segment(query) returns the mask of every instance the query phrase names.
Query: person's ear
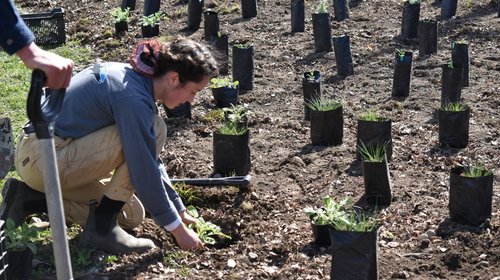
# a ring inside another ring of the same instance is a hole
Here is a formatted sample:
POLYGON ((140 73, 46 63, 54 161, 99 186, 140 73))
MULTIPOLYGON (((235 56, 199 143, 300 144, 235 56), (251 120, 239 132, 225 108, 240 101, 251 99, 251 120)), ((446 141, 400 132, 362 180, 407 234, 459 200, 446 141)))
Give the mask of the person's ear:
POLYGON ((167 81, 170 87, 176 87, 179 83, 180 82, 178 73, 173 71, 171 71, 167 73, 167 81))

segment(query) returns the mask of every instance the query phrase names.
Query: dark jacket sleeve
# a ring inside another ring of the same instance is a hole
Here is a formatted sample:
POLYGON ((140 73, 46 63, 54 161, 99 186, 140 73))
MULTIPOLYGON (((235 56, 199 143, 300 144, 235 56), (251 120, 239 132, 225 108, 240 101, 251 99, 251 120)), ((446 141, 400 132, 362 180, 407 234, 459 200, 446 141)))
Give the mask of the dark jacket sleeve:
POLYGON ((15 53, 32 42, 33 42, 35 38, 33 34, 21 18, 12 1, 13 0, 0 0, 0 45, 7 53, 11 55, 15 53))

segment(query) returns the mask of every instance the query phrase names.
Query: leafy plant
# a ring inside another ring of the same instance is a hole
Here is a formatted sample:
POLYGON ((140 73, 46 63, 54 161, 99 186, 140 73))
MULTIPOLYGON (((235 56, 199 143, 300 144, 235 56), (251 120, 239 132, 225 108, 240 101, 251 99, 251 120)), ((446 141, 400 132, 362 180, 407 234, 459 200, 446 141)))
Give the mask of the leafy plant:
POLYGON ((400 61, 403 61, 405 56, 406 50, 402 49, 396 49, 396 53, 399 57, 400 61))
POLYGON ((7 238, 6 245, 7 250, 16 251, 23 251, 27 249, 31 250, 34 255, 37 253, 37 248, 32 240, 37 237, 38 228, 31 226, 24 222, 20 227, 15 227, 15 222, 10 218, 6 220, 5 229, 5 234, 7 238))
POLYGON ((250 43, 246 42, 244 43, 238 43, 234 45, 236 48, 243 49, 248 49, 253 46, 250 43))
POLYGON ((365 112, 361 114, 360 113, 359 119, 361 120, 368 121, 379 122, 385 120, 385 118, 379 115, 376 111, 369 110, 365 112))
POLYGON ((451 102, 442 106, 442 110, 444 111, 457 112, 465 111, 467 109, 467 105, 465 103, 461 102, 451 102))
POLYGON ((327 111, 334 110, 340 107, 342 103, 327 98, 321 95, 321 96, 313 98, 313 99, 306 101, 306 106, 308 106, 311 110, 318 111, 327 111))
POLYGON ((347 197, 337 203, 338 202, 333 201, 328 194, 323 200, 324 205, 318 209, 314 209, 310 207, 304 208, 304 211, 314 224, 318 225, 322 225, 331 224, 335 220, 340 219, 344 219, 346 213, 346 209, 351 206, 351 198, 347 197))
POLYGON ((222 108, 223 112, 225 113, 226 119, 218 129, 219 133, 226 135, 241 135, 247 132, 248 129, 246 125, 246 111, 244 107, 240 105, 235 106, 233 104, 232 107, 222 108))
POLYGON ((348 212, 343 219, 337 219, 333 220, 331 224, 333 229, 339 231, 346 231, 367 232, 374 231, 377 227, 378 223, 377 219, 368 216, 361 212, 359 213, 353 210, 348 212))
POLYGON ((451 59, 446 65, 448 68, 453 69, 454 67, 454 65, 451 59))
POLYGON ((248 129, 246 127, 242 126, 237 123, 231 122, 225 122, 220 126, 218 130, 220 134, 229 135, 242 135, 246 133, 248 129))
POLYGON ((327 8, 328 6, 327 1, 325 0, 320 0, 320 1, 316 9, 316 14, 323 14, 328 12, 327 8))
POLYGON ((71 256, 72 266, 79 269, 88 267, 92 263, 92 259, 91 255, 92 251, 88 249, 79 247, 72 251, 71 252, 71 256))
POLYGON ((230 122, 236 123, 240 123, 243 122, 245 117, 247 113, 245 109, 242 105, 238 105, 236 106, 232 105, 231 107, 227 107, 222 109, 223 111, 227 116, 230 122))
POLYGON ((478 164, 471 162, 473 161, 468 161, 466 165, 462 165, 462 166, 464 170, 462 174, 461 175, 465 177, 476 178, 476 177, 489 176, 493 174, 494 173, 490 170, 486 169, 483 164, 477 163, 478 164))
POLYGON ((194 206, 187 206, 187 210, 190 215, 197 220, 196 225, 191 225, 188 227, 195 230, 199 237, 202 242, 206 244, 212 244, 212 245, 216 243, 214 237, 219 237, 227 239, 231 239, 231 236, 227 235, 222 232, 220 227, 210 222, 206 221, 200 216, 198 212, 194 206))
POLYGON ((124 22, 130 22, 130 8, 128 7, 124 10, 123 10, 120 8, 116 8, 111 11, 111 15, 114 17, 114 21, 115 23, 124 22))
POLYGON ((197 193, 194 189, 190 188, 184 183, 177 183, 173 185, 173 187, 184 202, 188 204, 192 204, 193 203, 201 200, 197 193))
POLYGON ((210 88, 218 88, 229 87, 235 89, 239 84, 239 82, 237 81, 230 81, 232 80, 228 77, 223 77, 225 78, 212 78, 210 81, 209 89, 210 88))
POLYGON ((317 78, 316 74, 315 76, 315 71, 313 70, 309 71, 304 73, 304 78, 309 81, 315 81, 317 78))
POLYGON ((358 150, 363 160, 367 162, 383 162, 385 158, 386 150, 386 144, 370 145, 365 145, 361 140, 361 144, 358 146, 358 150))
POLYGON ((164 15, 162 12, 157 12, 148 16, 142 16, 139 22, 143 26, 151 26, 160 25, 160 21, 163 19, 164 15))

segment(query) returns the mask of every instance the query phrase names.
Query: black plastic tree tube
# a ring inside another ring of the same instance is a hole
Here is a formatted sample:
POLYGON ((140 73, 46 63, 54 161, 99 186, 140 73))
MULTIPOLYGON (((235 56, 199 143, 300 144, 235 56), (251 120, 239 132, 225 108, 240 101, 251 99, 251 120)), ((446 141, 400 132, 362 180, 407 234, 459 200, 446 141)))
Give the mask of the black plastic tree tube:
POLYGON ((453 42, 451 47, 452 49, 451 53, 452 59, 452 63, 456 65, 460 65, 462 68, 462 87, 468 87, 469 85, 469 59, 468 44, 465 42, 453 42))
POLYGON ((240 90, 253 90, 254 66, 253 58, 254 50, 253 46, 249 46, 242 48, 237 45, 233 45, 232 52, 232 77, 234 81, 239 81, 240 90))
POLYGON ((232 105, 236 106, 237 104, 238 90, 237 86, 236 88, 230 87, 224 87, 220 88, 212 88, 212 93, 215 101, 216 107, 220 108, 231 107, 232 105))
POLYGON ((396 52, 395 59, 395 63, 393 79, 392 93, 392 97, 408 97, 410 92, 411 87, 412 69, 412 52, 408 51, 404 51, 403 53, 396 52))
POLYGON ((342 21, 348 18, 349 18, 349 11, 348 7, 347 2, 346 0, 333 0, 334 12, 334 17, 335 21, 342 21))
POLYGON ((305 28, 305 15, 304 0, 291 0, 291 32, 304 32, 305 28))
POLYGON ((447 19, 451 18, 456 15, 457 5, 457 0, 442 0, 441 5, 441 16, 443 19, 447 19))
POLYGON ((330 233, 332 246, 332 262, 330 276, 330 280, 360 280, 358 279, 373 280, 378 279, 377 230, 367 232, 345 231, 337 231, 330 229, 330 233))
POLYGON ((152 25, 154 26, 148 25, 145 25, 141 26, 141 32, 143 37, 145 38, 149 38, 154 37, 159 35, 159 25, 152 25))
POLYGON ((184 103, 179 105, 174 108, 170 109, 164 105, 164 109, 168 118, 186 118, 191 119, 192 117, 191 109, 191 105, 188 101, 184 103))
POLYGON ((312 15, 313 30, 314 42, 316 52, 328 52, 332 51, 331 25, 330 24, 329 13, 322 13, 318 14, 314 13, 312 15))
POLYGON ((470 110, 467 106, 466 110, 457 112, 453 111, 446 111, 440 108, 438 112, 439 134, 439 142, 440 146, 444 147, 459 148, 464 148, 468 145, 469 133, 469 126, 470 110))
POLYGON ((420 13, 420 3, 410 4, 410 1, 405 1, 403 5, 403 11, 401 29, 401 38, 406 41, 418 38, 418 28, 420 13))
POLYGON ((330 225, 328 224, 314 224, 311 220, 311 226, 313 234, 314 242, 317 246, 323 247, 327 247, 331 245, 331 242, 329 230, 330 225))
POLYGON ((228 37, 230 37, 226 34, 222 34, 219 36, 212 36, 212 42, 216 49, 220 54, 220 55, 216 57, 218 58, 219 62, 219 74, 223 75, 227 75, 228 73, 228 37))
POLYGON ((304 116, 305 120, 310 121, 310 109, 307 105, 307 101, 308 102, 321 96, 321 75, 319 71, 314 71, 312 72, 305 72, 303 76, 302 83, 303 90, 304 108, 304 116))
MULTIPOLYGON (((121 9, 124 10, 128 8, 131 10, 135 10, 136 2, 136 0, 122 0, 121 5, 121 9)), ((146 1, 147 3, 147 0, 146 1)), ((159 7, 158 8, 159 10, 159 7)))
POLYGON ((437 21, 433 20, 424 19, 419 21, 418 29, 419 47, 418 45, 419 52, 419 56, 423 56, 432 54, 437 53, 438 31, 437 33, 438 28, 437 21))
POLYGON ((257 0, 241 0, 242 17, 246 19, 246 18, 250 18, 258 16, 257 15, 257 0))
MULTIPOLYGON (((358 147, 362 145, 362 143, 367 146, 386 145, 386 153, 388 161, 390 161, 392 157, 392 134, 391 130, 392 122, 389 118, 385 118, 377 121, 370 121, 358 119, 357 124, 357 145, 358 147)), ((357 159, 361 158, 360 157, 359 151, 357 151, 357 159)))
POLYGON ((160 10, 160 0, 145 0, 144 5, 143 15, 146 16, 148 16, 157 12, 160 10))
POLYGON ((251 166, 249 142, 249 130, 244 135, 227 135, 216 132, 213 133, 213 155, 214 171, 224 176, 235 176, 243 176, 249 173, 251 166))
POLYGON ((123 21, 119 22, 115 22, 115 30, 116 34, 117 34, 128 31, 128 23, 126 21, 123 21))
POLYGON ((442 79, 441 84, 442 82, 441 91, 441 106, 445 105, 452 102, 456 102, 460 101, 461 97, 462 81, 462 66, 455 64, 446 64, 442 66, 442 79))
POLYGON ((216 11, 210 10, 206 10, 208 11, 203 12, 204 22, 204 32, 205 40, 209 42, 212 38, 212 36, 217 36, 217 35, 219 31, 219 19, 218 14, 216 11))
POLYGON ((343 35, 341 36, 333 37, 333 41, 337 70, 337 74, 340 76, 347 76, 354 75, 353 64, 350 44, 349 35, 343 35))
POLYGON ((342 106, 341 106, 333 110, 327 111, 322 111, 310 110, 310 131, 312 144, 316 146, 341 145, 343 136, 343 113, 342 106))
POLYGON ((370 162, 362 161, 362 169, 364 181, 365 191, 365 197, 367 202, 372 205, 377 206, 390 206, 392 198, 391 187, 391 182, 390 178, 388 164, 386 159, 381 162, 370 162))
POLYGON ((475 177, 467 177, 462 175, 464 171, 463 167, 452 168, 450 175, 450 182, 449 205, 450 217, 452 221, 473 226, 479 226, 487 219, 491 219, 493 191, 493 174, 485 176, 475 177))
POLYGON ((193 30, 198 30, 200 25, 202 13, 203 6, 204 4, 203 0, 189 0, 188 6, 187 25, 188 29, 193 30))

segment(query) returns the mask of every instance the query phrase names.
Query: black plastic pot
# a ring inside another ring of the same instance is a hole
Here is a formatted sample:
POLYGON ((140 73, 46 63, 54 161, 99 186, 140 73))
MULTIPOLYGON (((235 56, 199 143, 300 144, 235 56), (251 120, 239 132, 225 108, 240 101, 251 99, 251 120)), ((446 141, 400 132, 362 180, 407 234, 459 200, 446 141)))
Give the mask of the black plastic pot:
POLYGON ((331 242, 329 230, 330 226, 328 224, 320 225, 315 224, 311 221, 311 226, 313 234, 313 240, 316 245, 322 247, 327 247, 331 245, 331 242))
POLYGON ((410 92, 411 87, 412 71, 412 58, 413 53, 405 50, 404 55, 395 54, 395 62, 393 79, 392 92, 392 97, 408 97, 410 92))
POLYGON ((212 88, 212 93, 215 101, 216 107, 220 108, 231 107, 231 105, 237 106, 238 92, 238 88, 227 87, 223 87, 221 88, 212 88))
MULTIPOLYGON (((386 149, 387 159, 390 161, 392 157, 393 148, 392 147, 392 135, 391 131, 392 121, 389 119, 385 119, 378 121, 370 121, 362 120, 358 119, 357 124, 357 145, 358 147, 362 145, 361 143, 373 146, 383 144, 381 145, 386 145, 386 149)), ((357 159, 360 159, 359 151, 357 151, 357 159)))
POLYGON ((160 8, 160 4, 161 0, 145 0, 144 3, 144 7, 143 14, 144 16, 148 16, 157 12, 159 12, 160 8))
POLYGON ((246 18, 250 18, 258 16, 257 15, 257 0, 241 0, 242 17, 246 19, 246 18))
POLYGON ((233 81, 239 81, 239 86, 240 90, 252 90, 253 88, 254 68, 254 64, 253 59, 254 49, 252 45, 247 48, 240 48, 233 44, 232 53, 232 75, 233 81))
POLYGON ((228 36, 227 34, 223 34, 219 36, 212 36, 212 43, 220 55, 217 56, 219 63, 219 74, 222 75, 227 75, 228 73, 228 36))
POLYGON ((403 5, 403 10, 401 30, 401 39, 408 41, 418 38, 418 28, 420 13, 420 3, 412 4, 411 5, 409 1, 405 1, 403 5))
POLYGON ((468 106, 465 111, 453 112, 439 109, 438 113, 439 125, 439 140, 440 146, 455 148, 464 148, 468 145, 469 133, 469 128, 470 110, 468 106))
POLYGON ((305 15, 304 0, 291 0, 291 32, 304 32, 305 28, 305 15))
POLYGON ((172 109, 167 108, 169 107, 163 106, 165 110, 165 111, 168 118, 184 118, 191 119, 192 117, 191 109, 191 105, 188 101, 172 109))
POLYGON ((448 64, 442 65, 441 96, 441 107, 451 102, 456 102, 460 101, 461 97, 462 81, 462 67, 457 64, 453 64, 453 67, 449 67, 448 64))
POLYGON ((124 22, 115 22, 115 33, 118 34, 128 31, 128 24, 125 20, 124 22))
POLYGON ((323 13, 319 14, 313 13, 312 16, 314 43, 316 52, 328 52, 332 51, 332 45, 331 28, 330 21, 328 13, 323 13))
POLYGON ((336 64, 337 68, 337 74, 340 76, 347 76, 354 75, 352 55, 351 53, 350 40, 348 35, 343 35, 341 36, 333 37, 333 43, 335 55, 336 64))
POLYGON ((348 4, 346 0, 333 0, 334 12, 334 20, 337 21, 342 21, 348 18, 349 18, 349 13, 348 4))
POLYGON ((236 175, 237 176, 243 176, 249 174, 251 165, 250 157, 249 138, 249 130, 244 135, 226 135, 215 132, 213 134, 213 151, 214 171, 224 176, 236 175))
POLYGON ((419 46, 418 45, 419 52, 419 56, 423 56, 432 54, 437 53, 438 31, 437 33, 438 27, 437 21, 433 20, 419 20, 418 30, 419 46))
POLYGON ((309 122, 310 118, 310 109, 306 103, 321 96, 321 75, 319 71, 314 71, 311 78, 310 72, 303 73, 302 85, 303 89, 304 109, 304 119, 309 122))
POLYGON ((200 25, 202 13, 204 2, 203 0, 189 0, 188 7, 187 25, 188 29, 193 30, 198 30, 200 25))
POLYGON ((7 250, 7 257, 8 265, 6 273, 7 279, 31 279, 33 255, 32 251, 28 248, 24 249, 26 250, 20 251, 11 251, 7 250))
POLYGON ((363 232, 341 231, 330 230, 330 235, 332 246, 332 262, 330 276, 330 280, 374 280, 378 279, 377 231, 369 232, 363 232))
POLYGON ((454 17, 456 14, 457 4, 457 0, 442 0, 441 3, 441 17, 444 19, 448 19, 454 17))
POLYGON ((391 186, 391 182, 387 160, 382 161, 384 162, 370 162, 362 161, 362 169, 364 181, 365 191, 365 197, 367 202, 372 205, 377 206, 390 206, 392 199, 391 186))
POLYGON ((206 10, 208 11, 203 12, 204 22, 204 32, 205 40, 209 42, 212 38, 212 36, 217 36, 217 35, 219 31, 219 19, 218 14, 216 11, 210 10, 206 10))
POLYGON ((463 167, 452 168, 450 175, 450 182, 449 205, 450 216, 451 220, 460 223, 473 226, 480 226, 486 219, 491 219, 493 190, 493 175, 477 177, 473 178, 469 177, 461 176, 463 172, 463 167))
POLYGON ((342 106, 333 110, 327 111, 322 111, 310 110, 310 132, 312 144, 316 146, 342 145, 343 136, 343 113, 342 106))
POLYGON ((453 42, 452 45, 452 50, 451 54, 452 58, 452 63, 461 67, 462 67, 462 87, 468 87, 469 85, 469 56, 468 45, 467 43, 459 42, 453 42))
POLYGON ((159 25, 149 26, 151 25, 143 26, 145 25, 141 26, 142 37, 147 38, 158 36, 159 36, 159 25))
MULTIPOLYGON (((133 10, 135 10, 136 2, 136 0, 122 0, 121 5, 121 9, 124 10, 128 8, 132 11, 133 10)), ((160 2, 159 0, 158 3, 160 2)), ((159 7, 158 8, 159 10, 159 7)))

